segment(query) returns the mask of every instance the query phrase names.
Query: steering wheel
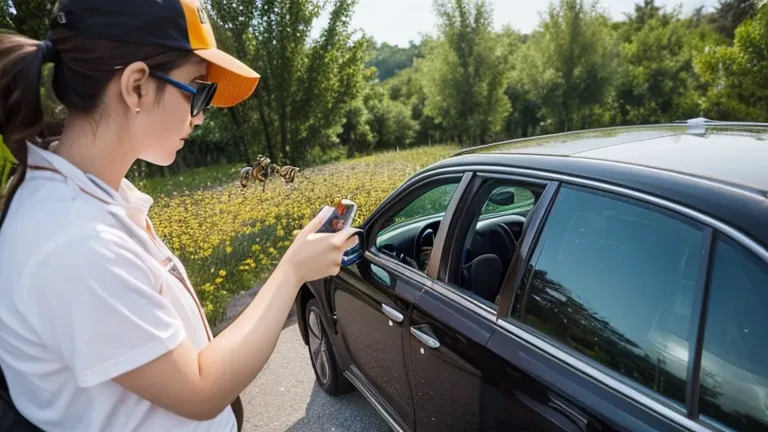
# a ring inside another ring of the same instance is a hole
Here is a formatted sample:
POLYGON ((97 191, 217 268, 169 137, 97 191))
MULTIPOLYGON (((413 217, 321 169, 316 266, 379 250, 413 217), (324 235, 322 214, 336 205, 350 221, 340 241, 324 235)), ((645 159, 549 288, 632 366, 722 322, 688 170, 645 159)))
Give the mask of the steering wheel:
POLYGON ((385 244, 378 248, 380 249, 383 253, 391 258, 404 264, 411 267, 418 269, 415 261, 408 257, 404 254, 398 252, 396 246, 389 244, 385 244))
POLYGON ((414 245, 414 256, 416 260, 418 268, 422 270, 426 269, 427 264, 434 244, 436 235, 431 223, 422 227, 416 238, 414 245))

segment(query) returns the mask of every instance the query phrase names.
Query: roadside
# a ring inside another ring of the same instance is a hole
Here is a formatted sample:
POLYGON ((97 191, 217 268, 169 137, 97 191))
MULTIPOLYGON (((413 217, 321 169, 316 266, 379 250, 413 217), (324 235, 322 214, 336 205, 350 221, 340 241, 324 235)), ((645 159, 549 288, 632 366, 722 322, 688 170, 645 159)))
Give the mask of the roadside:
MULTIPOLYGON (((335 432, 356 431, 385 432, 391 430, 370 404, 358 391, 336 398, 328 396, 316 384, 307 348, 300 336, 294 309, 288 316, 274 352, 260 374, 241 395, 245 415, 243 432, 268 431, 280 432, 331 431, 335 432)), ((248 291, 235 296, 229 304, 226 319, 215 329, 215 333, 222 331, 244 310, 257 294, 262 285, 258 284, 248 291)))
POLYGON ((254 382, 241 394, 245 415, 243 432, 282 432, 286 431, 297 432, 323 431, 346 432, 368 431, 373 432, 385 432, 391 430, 359 392, 355 392, 336 398, 326 395, 316 384, 307 349, 302 340, 294 318, 287 321, 274 352, 267 364, 254 382))

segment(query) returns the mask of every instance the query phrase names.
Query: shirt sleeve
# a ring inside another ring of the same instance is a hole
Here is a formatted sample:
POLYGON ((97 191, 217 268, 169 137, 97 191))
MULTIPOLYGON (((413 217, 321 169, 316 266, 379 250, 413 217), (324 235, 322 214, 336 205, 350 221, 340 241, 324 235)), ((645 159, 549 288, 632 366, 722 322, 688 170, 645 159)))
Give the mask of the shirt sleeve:
POLYGON ((103 234, 76 238, 57 245, 41 259, 32 271, 27 288, 27 300, 35 306, 38 327, 50 346, 72 370, 79 385, 83 387, 95 386, 149 362, 178 346, 187 337, 181 320, 168 300, 159 293, 160 275, 144 260, 152 258, 126 236, 103 234))

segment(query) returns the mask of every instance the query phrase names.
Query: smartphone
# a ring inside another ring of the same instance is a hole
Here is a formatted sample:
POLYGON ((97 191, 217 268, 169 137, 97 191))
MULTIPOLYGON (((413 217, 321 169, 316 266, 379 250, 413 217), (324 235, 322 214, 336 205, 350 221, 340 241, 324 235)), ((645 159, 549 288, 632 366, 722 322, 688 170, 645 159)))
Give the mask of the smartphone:
POLYGON ((335 204, 333 212, 320 228, 316 231, 319 233, 334 233, 350 227, 354 219, 358 206, 354 201, 347 199, 341 199, 335 204))

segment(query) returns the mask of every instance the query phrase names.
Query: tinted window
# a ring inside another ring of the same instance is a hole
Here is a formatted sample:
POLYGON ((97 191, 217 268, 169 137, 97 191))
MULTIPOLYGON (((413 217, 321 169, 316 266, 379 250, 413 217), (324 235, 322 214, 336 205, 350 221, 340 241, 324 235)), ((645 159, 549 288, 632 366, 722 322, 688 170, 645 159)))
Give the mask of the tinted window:
POLYGON ((481 216, 503 214, 518 214, 525 217, 535 203, 535 196, 527 187, 504 185, 494 188, 481 211, 481 216))
POLYGON ((383 229, 376 234, 375 245, 383 253, 409 266, 424 272, 427 265, 439 226, 452 198, 458 187, 460 179, 458 178, 450 183, 437 184, 425 190, 415 198, 411 198, 411 202, 401 202, 402 209, 386 220, 382 225, 383 229))
POLYGON ((730 427, 746 431, 768 431, 768 266, 742 247, 719 239, 715 245, 713 266, 711 275, 709 303, 705 329, 702 359, 699 408, 701 414, 713 418, 730 427))
POLYGON ((529 291, 523 300, 522 321, 571 348, 618 373, 679 403, 684 403, 690 312, 699 265, 702 235, 699 229, 659 209, 615 196, 573 188, 565 188, 559 193, 536 248, 525 280, 529 291))
POLYGON ((461 252, 460 267, 454 286, 460 288, 460 292, 492 308, 497 308, 496 301, 503 281, 510 264, 517 245, 517 240, 521 237, 526 217, 536 202, 536 197, 541 195, 545 186, 530 185, 519 180, 499 179, 486 180, 473 198, 478 204, 473 204, 467 215, 474 222, 467 232, 461 252))
POLYGON ((428 190, 411 202, 403 209, 387 221, 383 226, 388 227, 395 225, 403 224, 415 219, 443 214, 447 209, 451 199, 458 186, 458 183, 451 183, 438 186, 428 190))

